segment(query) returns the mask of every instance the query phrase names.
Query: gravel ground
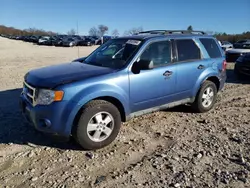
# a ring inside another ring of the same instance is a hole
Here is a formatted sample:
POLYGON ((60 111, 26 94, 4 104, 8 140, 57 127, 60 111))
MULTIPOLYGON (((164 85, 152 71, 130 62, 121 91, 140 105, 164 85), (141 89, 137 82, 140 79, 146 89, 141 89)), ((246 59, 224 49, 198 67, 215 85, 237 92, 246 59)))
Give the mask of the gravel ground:
MULTIPOLYGON (((25 123, 20 113, 18 105, 18 97, 20 93, 24 74, 31 69, 44 66, 70 61, 78 57, 78 48, 69 48, 38 46, 32 44, 0 38, 0 155, 0 187, 56 187, 60 188, 73 187, 115 187, 119 188, 146 187, 151 188, 155 187, 196 188, 210 187, 227 188, 245 188, 250 187, 250 136, 249 132, 250 124, 250 81, 240 82, 235 78, 232 71, 234 64, 228 63, 228 79, 224 89, 219 95, 214 109, 207 113, 201 114, 192 113, 188 107, 183 106, 142 116, 123 124, 121 131, 116 141, 107 147, 96 151, 84 151, 72 140, 65 142, 60 139, 53 138, 36 131, 30 126, 25 123)), ((79 47, 80 57, 89 54, 95 47, 79 47)))

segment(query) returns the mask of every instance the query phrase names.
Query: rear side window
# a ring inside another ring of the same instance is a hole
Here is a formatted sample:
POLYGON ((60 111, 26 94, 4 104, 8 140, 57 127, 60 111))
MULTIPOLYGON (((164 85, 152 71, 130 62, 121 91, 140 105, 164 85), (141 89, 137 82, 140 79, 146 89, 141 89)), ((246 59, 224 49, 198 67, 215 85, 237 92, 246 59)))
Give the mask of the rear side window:
POLYGON ((176 40, 176 44, 178 57, 178 61, 186 61, 197 60, 201 59, 201 54, 200 50, 193 40, 189 39, 182 39, 180 40, 176 40))
POLYGON ((222 56, 218 46, 215 41, 214 39, 203 38, 199 40, 201 41, 201 42, 205 48, 208 53, 211 59, 212 58, 218 58, 222 56))

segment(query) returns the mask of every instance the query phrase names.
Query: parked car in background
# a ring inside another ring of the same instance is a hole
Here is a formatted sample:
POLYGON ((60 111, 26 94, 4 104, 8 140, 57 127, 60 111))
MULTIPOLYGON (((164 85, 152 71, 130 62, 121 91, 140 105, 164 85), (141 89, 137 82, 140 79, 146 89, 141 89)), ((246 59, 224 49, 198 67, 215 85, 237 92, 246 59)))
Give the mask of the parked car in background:
POLYGON ((25 36, 24 41, 27 42, 31 42, 31 38, 30 40, 31 36, 25 36))
POLYGON ((29 40, 31 41, 29 42, 37 43, 38 43, 38 42, 41 37, 42 36, 31 36, 29 40))
MULTIPOLYGON (((110 36, 103 36, 103 43, 105 43, 113 37, 110 36)), ((102 43, 101 38, 99 38, 96 44, 99 45, 101 45, 101 41, 102 43)))
POLYGON ((63 46, 63 39, 65 38, 58 36, 55 38, 56 39, 52 41, 52 45, 55 46, 63 46))
POLYGON ((99 40, 100 40, 100 37, 94 36, 89 36, 95 41, 95 45, 97 45, 99 40))
POLYGON ((51 44, 50 40, 50 36, 45 36, 41 37, 38 41, 38 44, 41 45, 47 45, 51 44))
POLYGON ((90 46, 95 45, 95 39, 94 39, 90 37, 85 37, 84 40, 80 41, 79 44, 81 46, 90 46))
POLYGON ((49 46, 54 45, 55 41, 59 40, 58 39, 58 37, 56 36, 48 36, 44 37, 41 37, 38 42, 39 45, 48 45, 49 46))
POLYGON ((229 62, 236 62, 236 61, 240 56, 250 53, 250 49, 236 49, 232 48, 234 49, 230 49, 225 52, 226 57, 226 61, 229 62))
POLYGON ((221 41, 221 48, 222 46, 223 50, 232 49, 233 48, 233 44, 227 41, 221 41))
MULTIPOLYGON (((226 63, 223 51, 214 37, 207 35, 203 32, 179 31, 146 31, 138 35, 111 39, 103 44, 87 57, 83 57, 72 62, 42 68, 28 72, 24 78, 24 86, 20 98, 21 110, 28 121, 33 124, 35 128, 41 131, 68 137, 72 135, 81 146, 86 149, 98 149, 108 145, 117 137, 122 123, 134 117, 147 113, 188 103, 197 113, 203 113, 212 109, 216 101, 217 93, 223 89, 226 78, 226 63)), ((67 44, 72 43, 73 39, 69 37, 67 44)))
POLYGON ((72 47, 77 45, 78 43, 78 39, 71 37, 63 39, 62 44, 62 46, 68 47, 72 47))
POLYGON ((246 54, 239 57, 236 61, 234 69, 234 73, 236 74, 239 79, 243 79, 246 78, 250 79, 250 53, 248 54, 246 54))
POLYGON ((240 40, 233 44, 233 47, 239 49, 250 49, 250 39, 243 39, 245 40, 240 40))

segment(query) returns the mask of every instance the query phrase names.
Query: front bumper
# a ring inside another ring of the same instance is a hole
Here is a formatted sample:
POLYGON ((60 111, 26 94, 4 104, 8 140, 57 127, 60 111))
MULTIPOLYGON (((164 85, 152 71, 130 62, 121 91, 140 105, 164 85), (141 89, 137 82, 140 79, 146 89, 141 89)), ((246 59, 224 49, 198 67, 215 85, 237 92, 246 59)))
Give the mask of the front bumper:
POLYGON ((49 105, 41 105, 33 106, 27 101, 25 96, 21 93, 19 103, 23 114, 26 120, 38 130, 44 132, 56 135, 65 137, 69 137, 71 133, 69 127, 67 130, 67 126, 66 123, 68 119, 68 115, 70 114, 70 110, 67 110, 67 101, 55 102, 49 105))

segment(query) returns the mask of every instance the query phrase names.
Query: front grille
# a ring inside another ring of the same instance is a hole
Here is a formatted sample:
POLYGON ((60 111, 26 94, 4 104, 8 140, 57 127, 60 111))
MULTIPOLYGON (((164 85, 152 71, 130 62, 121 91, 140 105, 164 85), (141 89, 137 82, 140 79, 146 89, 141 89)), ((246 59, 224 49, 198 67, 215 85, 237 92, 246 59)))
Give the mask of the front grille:
POLYGON ((28 84, 24 81, 23 88, 23 93, 30 104, 31 103, 34 107, 35 105, 36 89, 28 84))

